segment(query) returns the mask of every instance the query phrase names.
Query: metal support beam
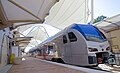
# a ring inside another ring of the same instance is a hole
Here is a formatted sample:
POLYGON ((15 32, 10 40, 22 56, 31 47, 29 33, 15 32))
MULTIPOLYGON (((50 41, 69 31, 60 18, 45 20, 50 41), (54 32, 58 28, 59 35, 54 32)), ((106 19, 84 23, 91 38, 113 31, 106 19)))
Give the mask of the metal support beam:
POLYGON ((94 18, 94 0, 91 0, 91 20, 90 24, 93 24, 94 18))

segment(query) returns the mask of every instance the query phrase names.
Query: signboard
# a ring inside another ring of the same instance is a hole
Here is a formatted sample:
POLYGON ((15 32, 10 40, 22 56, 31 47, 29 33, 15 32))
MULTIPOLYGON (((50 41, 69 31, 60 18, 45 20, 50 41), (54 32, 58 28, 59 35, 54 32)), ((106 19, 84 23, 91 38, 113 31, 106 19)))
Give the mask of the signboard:
POLYGON ((15 57, 19 57, 20 55, 20 51, 18 46, 12 46, 12 54, 15 54, 15 57))

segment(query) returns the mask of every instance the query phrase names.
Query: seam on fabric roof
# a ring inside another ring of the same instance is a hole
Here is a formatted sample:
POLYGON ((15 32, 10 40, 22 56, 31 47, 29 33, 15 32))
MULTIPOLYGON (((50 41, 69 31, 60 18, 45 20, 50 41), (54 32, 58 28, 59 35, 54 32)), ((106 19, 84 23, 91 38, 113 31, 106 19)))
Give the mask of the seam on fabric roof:
POLYGON ((120 26, 115 23, 112 22, 107 20, 104 20, 105 22, 110 23, 118 27, 120 27, 120 26))
POLYGON ((2 11, 6 19, 8 20, 8 17, 6 13, 1 0, 0 1, 0 5, 2 9, 1 11, 2 11))
MULTIPOLYGON (((43 41, 42 39, 44 39, 44 33, 47 37, 48 36, 46 32, 47 32, 44 28, 45 32, 42 30, 44 32, 41 34, 42 35, 38 37, 41 38, 40 40, 43 41)), ((41 29, 41 26, 38 27, 41 29)), ((42 28, 43 28, 43 27, 42 26, 42 28)))
POLYGON ((60 25, 66 21, 78 10, 80 9, 78 8, 82 8, 81 7, 84 3, 86 1, 82 1, 84 2, 77 8, 73 11, 74 12, 70 14, 69 17, 68 17, 64 20, 62 20, 64 21, 58 24, 59 25, 60 25))
POLYGON ((37 16, 29 10, 27 9, 23 6, 22 6, 13 0, 7 0, 10 2, 14 5, 18 7, 24 11, 31 15, 37 19, 41 22, 43 21, 37 16))
POLYGON ((52 19, 51 19, 47 22, 51 23, 51 20, 52 22, 54 18, 55 18, 62 7, 65 1, 66 0, 64 0, 59 8, 57 12, 52 19))
MULTIPOLYGON (((78 22, 82 21, 82 20, 86 17, 81 18, 79 21, 75 21, 78 22)), ((65 22, 64 21, 64 23, 65 23, 65 22)), ((59 25, 58 24, 58 26, 59 26, 59 25)), ((59 29, 60 29, 60 28, 59 27, 59 29)))
POLYGON ((46 31, 44 32, 43 30, 44 34, 45 32, 48 38, 49 36, 49 35, 47 31, 44 26, 39 26, 41 27, 46 31))
MULTIPOLYGON (((73 3, 74 2, 76 1, 72 0, 74 1, 70 3, 70 4, 66 10, 64 12, 56 21, 60 20, 62 16, 66 13, 69 8, 70 10, 70 6, 71 7, 73 3)), ((55 22, 51 22, 49 23, 53 23, 55 22)), ((65 3, 65 0, 64 1, 65 3)), ((57 14, 56 13, 56 15, 57 15, 57 14)), ((53 19, 52 18, 52 20, 53 20, 53 19)))
POLYGON ((53 25, 49 25, 57 29, 62 30, 64 29, 61 29, 53 25))
POLYGON ((102 28, 98 28, 104 31, 105 32, 106 32, 108 31, 102 28))
POLYGON ((37 30, 36 28, 37 32, 35 36, 37 38, 38 38, 38 34, 40 26, 38 26, 37 30))
POLYGON ((85 15, 84 17, 77 21, 75 22, 80 22, 85 18, 87 17, 85 15))
POLYGON ((40 27, 41 27, 46 31, 44 32, 43 30, 44 34, 45 32, 48 38, 49 36, 49 35, 45 28, 43 26, 34 26, 28 33, 26 36, 30 34, 31 33, 33 29, 38 28, 36 29, 40 28, 41 29, 40 27))
POLYGON ((34 26, 29 32, 26 36, 31 33, 32 30, 38 26, 34 26))
MULTIPOLYGON (((36 33, 34 37, 37 37, 38 35, 38 33, 41 28, 40 27, 44 28, 41 26, 36 26, 33 28, 37 27, 36 31, 37 29, 37 35, 36 33), (39 29, 39 28, 40 28, 40 29, 39 29)), ((36 41, 40 39, 33 38, 36 43, 34 43, 34 45, 38 45, 39 43, 40 42, 36 41)), ((44 33, 40 36, 44 35, 45 32, 42 30, 43 32, 44 33)), ((41 38, 40 41, 44 41, 42 40, 43 36, 42 38, 40 37, 41 38)), ((31 43, 32 43, 32 42, 31 41, 31 43)))
POLYGON ((84 24, 86 20, 86 11, 87 13, 86 8, 87 8, 86 3, 87 5, 86 0, 85 1, 85 10, 84 15, 85 17, 84 24))
POLYGON ((86 17, 85 21, 87 24, 88 20, 90 13, 89 15, 90 10, 89 12, 89 5, 88 7, 89 0, 85 0, 85 17, 86 17), (87 10, 88 8, 88 12, 87 10), (86 15, 86 13, 87 13, 87 14, 86 15))
MULTIPOLYGON (((40 41, 43 41, 44 40, 43 36, 45 35, 48 36, 46 33, 47 31, 44 32, 41 28, 41 27, 44 28, 43 26, 39 26, 38 29, 39 31, 41 29, 43 33, 41 35, 39 38, 41 38, 40 41)), ((38 32, 37 35, 39 34, 38 32)), ((38 40, 39 40, 39 39, 38 38, 38 40)), ((37 41, 37 40, 36 39, 36 41, 37 41)))
MULTIPOLYGON (((43 13, 46 13, 44 19, 43 24, 45 21, 45 17, 49 15, 50 9, 52 8, 52 6, 55 6, 53 5, 51 6, 52 0, 50 3, 49 1, 49 4, 45 7, 46 9, 44 9, 43 13), (49 9, 47 13, 46 12, 47 8, 49 8, 50 6, 51 8, 49 9)), ((57 1, 53 2, 55 4, 56 2, 57 1)))
POLYGON ((37 15, 38 16, 44 3, 46 1, 44 0, 43 0, 38 12, 37 15))

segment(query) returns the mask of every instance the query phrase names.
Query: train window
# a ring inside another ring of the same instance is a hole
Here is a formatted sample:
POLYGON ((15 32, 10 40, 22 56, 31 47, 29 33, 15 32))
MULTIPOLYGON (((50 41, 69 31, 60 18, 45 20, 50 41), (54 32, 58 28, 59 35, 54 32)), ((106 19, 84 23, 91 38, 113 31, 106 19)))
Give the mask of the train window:
POLYGON ((71 43, 72 42, 77 41, 77 38, 73 32, 69 32, 68 35, 68 37, 71 43))
POLYGON ((88 56, 89 65, 90 64, 98 63, 97 62, 97 58, 94 56, 88 56))
POLYGON ((63 37, 63 42, 64 44, 67 43, 67 38, 65 34, 63 37))

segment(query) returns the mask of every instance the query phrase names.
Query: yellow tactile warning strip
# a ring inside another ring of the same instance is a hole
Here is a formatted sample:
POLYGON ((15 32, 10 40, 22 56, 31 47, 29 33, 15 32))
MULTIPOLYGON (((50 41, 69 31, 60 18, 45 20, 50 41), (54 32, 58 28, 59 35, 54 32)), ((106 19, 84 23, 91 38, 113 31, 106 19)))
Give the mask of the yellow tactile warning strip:
POLYGON ((8 73, 87 73, 85 72, 76 70, 64 67, 56 65, 41 61, 31 57, 26 57, 25 59, 27 60, 23 61, 20 65, 13 65, 13 66, 9 71, 8 73))

